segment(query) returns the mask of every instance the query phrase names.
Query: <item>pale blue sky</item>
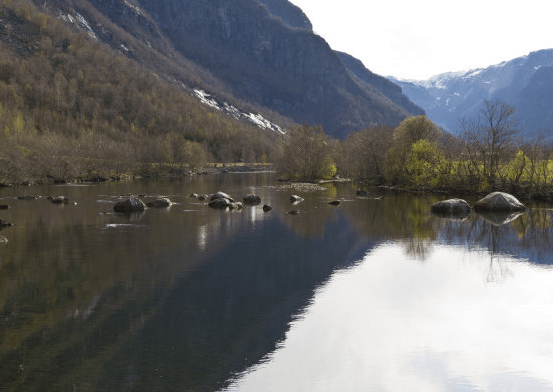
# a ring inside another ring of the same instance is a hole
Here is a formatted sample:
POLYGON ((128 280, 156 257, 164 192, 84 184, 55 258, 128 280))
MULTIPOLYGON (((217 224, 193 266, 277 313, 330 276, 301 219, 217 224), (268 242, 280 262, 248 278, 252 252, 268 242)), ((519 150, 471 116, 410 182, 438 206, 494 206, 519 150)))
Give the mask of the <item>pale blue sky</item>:
POLYGON ((320 0, 290 0, 304 11, 310 19, 316 33, 325 38, 333 49, 344 51, 360 59, 370 70, 384 76, 390 75, 402 78, 426 79, 439 73, 483 67, 528 54, 535 50, 553 48, 553 35, 551 31, 551 15, 549 2, 541 0, 514 1, 510 0, 474 0, 454 1, 432 0, 378 0, 342 0, 338 1, 320 0))

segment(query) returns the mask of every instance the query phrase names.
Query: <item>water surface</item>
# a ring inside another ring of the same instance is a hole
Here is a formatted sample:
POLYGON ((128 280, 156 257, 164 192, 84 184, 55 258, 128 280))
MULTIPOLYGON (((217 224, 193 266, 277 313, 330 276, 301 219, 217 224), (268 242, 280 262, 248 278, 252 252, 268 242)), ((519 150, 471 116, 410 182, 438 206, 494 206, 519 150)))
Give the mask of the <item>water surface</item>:
POLYGON ((553 390, 553 332, 552 212, 544 205, 515 217, 488 217, 472 214, 463 220, 439 218, 430 214, 430 205, 441 197, 371 193, 359 199, 352 184, 329 184, 296 188, 277 183, 271 174, 228 174, 174 179, 146 179, 129 182, 0 189, 0 204, 11 204, 11 209, 0 211, 0 217, 16 224, 0 232, 9 242, 0 246, 0 390, 17 391, 266 391, 427 390, 432 391, 553 390), (207 194, 222 190, 239 200, 248 193, 260 194, 263 203, 237 211, 212 210, 189 193, 207 194), (169 209, 149 209, 141 214, 114 214, 112 205, 129 194, 138 194, 147 202, 163 194, 176 203, 169 209), (46 200, 47 195, 66 195, 71 202, 57 206, 46 200), (306 199, 296 206, 289 203, 291 193, 306 199), (36 200, 17 200, 17 196, 38 195, 36 200), (262 204, 272 205, 272 212, 263 213, 262 204), (337 208, 327 203, 338 199, 342 202, 337 208))

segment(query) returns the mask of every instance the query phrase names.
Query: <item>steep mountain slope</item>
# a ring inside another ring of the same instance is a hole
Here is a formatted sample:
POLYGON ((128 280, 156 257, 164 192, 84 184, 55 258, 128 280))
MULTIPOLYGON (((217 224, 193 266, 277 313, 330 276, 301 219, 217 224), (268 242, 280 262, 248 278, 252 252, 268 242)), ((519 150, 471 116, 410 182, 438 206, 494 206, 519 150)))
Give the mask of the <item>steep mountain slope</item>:
POLYGON ((459 131, 459 119, 476 117, 484 99, 500 99, 517 108, 517 117, 521 123, 525 137, 534 137, 541 133, 547 136, 551 133, 553 122, 553 50, 548 49, 530 53, 531 54, 485 68, 462 72, 441 74, 424 81, 390 79, 401 87, 406 95, 414 102, 424 108, 429 117, 450 132, 455 133, 459 131))
POLYGON ((421 109, 398 97, 398 91, 387 95, 371 84, 370 78, 361 77, 352 72, 322 38, 313 33, 309 20, 301 10, 285 0, 167 0, 162 2, 151 0, 54 0, 46 5, 54 12, 61 8, 68 15, 71 9, 84 17, 91 33, 161 75, 169 76, 191 88, 198 87, 219 99, 248 110, 260 112, 279 122, 289 119, 297 123, 322 124, 326 132, 333 136, 343 138, 351 131, 378 124, 396 125, 408 115, 421 113, 421 109))
POLYGON ((263 5, 254 0, 217 0, 206 2, 195 0, 169 0, 164 2, 141 0, 140 4, 157 23, 179 52, 206 68, 229 85, 233 94, 274 110, 298 122, 321 123, 328 133, 337 137, 344 137, 349 131, 375 124, 396 124, 409 114, 407 110, 395 104, 364 82, 352 78, 343 63, 322 38, 305 29, 292 29, 279 18, 273 17, 263 5))
POLYGON ((358 78, 372 87, 398 105, 406 109, 411 115, 419 115, 424 114, 424 110, 410 101, 408 97, 404 94, 401 88, 396 84, 387 79, 368 70, 360 60, 346 53, 336 51, 336 53, 347 68, 358 78))
POLYGON ((312 29, 312 24, 308 18, 300 8, 286 0, 259 0, 267 9, 272 15, 281 19, 289 26, 293 28, 304 29, 311 31, 312 29))

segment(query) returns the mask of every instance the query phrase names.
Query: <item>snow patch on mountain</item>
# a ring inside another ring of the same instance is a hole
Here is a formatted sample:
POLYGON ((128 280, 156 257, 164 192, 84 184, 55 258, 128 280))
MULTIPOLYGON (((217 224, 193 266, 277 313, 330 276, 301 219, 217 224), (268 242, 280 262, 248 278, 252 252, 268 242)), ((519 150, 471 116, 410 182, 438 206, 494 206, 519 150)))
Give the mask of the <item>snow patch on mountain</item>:
POLYGON ((86 19, 80 14, 76 12, 74 16, 68 13, 66 14, 58 8, 57 12, 58 18, 59 18, 66 22, 77 25, 85 31, 91 38, 96 40, 98 38, 96 32, 92 28, 86 19))
POLYGON ((145 15, 144 11, 143 11, 137 6, 133 4, 132 4, 127 0, 123 0, 123 4, 133 11, 136 15, 141 15, 139 16, 145 15))
POLYGON ((234 106, 225 102, 221 102, 211 95, 200 89, 194 89, 194 95, 199 99, 202 104, 223 112, 238 120, 246 120, 261 128, 273 131, 283 135, 285 134, 284 130, 279 126, 266 119, 259 114, 251 113, 245 113, 234 106))

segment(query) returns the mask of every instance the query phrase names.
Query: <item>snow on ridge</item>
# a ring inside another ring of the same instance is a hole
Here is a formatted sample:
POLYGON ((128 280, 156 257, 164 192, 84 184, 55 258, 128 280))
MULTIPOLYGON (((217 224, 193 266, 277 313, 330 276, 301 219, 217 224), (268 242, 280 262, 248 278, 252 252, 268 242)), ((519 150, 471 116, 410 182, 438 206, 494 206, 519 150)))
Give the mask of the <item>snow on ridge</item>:
POLYGON ((199 90, 195 89, 194 92, 199 99, 202 104, 209 106, 218 110, 222 110, 221 109, 218 103, 213 98, 212 99, 210 94, 208 94, 202 90, 199 90))
POLYGON ((199 99, 202 104, 223 112, 238 120, 245 119, 257 126, 261 128, 270 130, 278 133, 284 135, 285 133, 280 126, 276 125, 259 114, 250 113, 248 114, 242 112, 237 108, 225 102, 221 104, 213 97, 209 94, 202 90, 194 89, 195 96, 199 99))
POLYGON ((138 7, 132 4, 127 0, 123 0, 124 5, 126 6, 133 11, 138 15, 144 15, 144 11, 143 11, 138 7))
POLYGON ((66 22, 79 25, 82 29, 86 31, 91 38, 97 40, 97 35, 88 22, 82 15, 76 12, 74 16, 70 14, 64 14, 59 8, 57 11, 58 18, 59 18, 66 22))

